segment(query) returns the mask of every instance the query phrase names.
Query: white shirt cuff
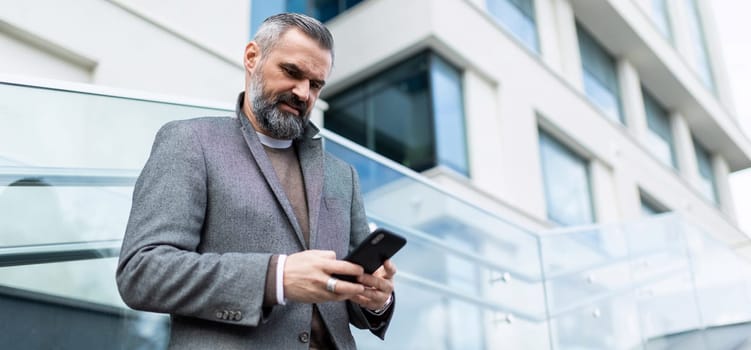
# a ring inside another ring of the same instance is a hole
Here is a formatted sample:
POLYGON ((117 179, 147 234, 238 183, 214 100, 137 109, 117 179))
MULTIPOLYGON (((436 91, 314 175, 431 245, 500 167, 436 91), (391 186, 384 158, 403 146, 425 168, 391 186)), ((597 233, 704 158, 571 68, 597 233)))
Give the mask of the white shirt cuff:
POLYGON ((286 305, 286 300, 284 297, 283 282, 283 278, 284 266, 286 261, 287 255, 282 254, 278 256, 276 271, 276 298, 277 304, 282 305, 286 305))
POLYGON ((376 310, 372 310, 368 309, 369 312, 377 316, 380 316, 385 313, 385 312, 391 305, 393 301, 393 294, 388 296, 389 297, 385 303, 380 309, 376 310))

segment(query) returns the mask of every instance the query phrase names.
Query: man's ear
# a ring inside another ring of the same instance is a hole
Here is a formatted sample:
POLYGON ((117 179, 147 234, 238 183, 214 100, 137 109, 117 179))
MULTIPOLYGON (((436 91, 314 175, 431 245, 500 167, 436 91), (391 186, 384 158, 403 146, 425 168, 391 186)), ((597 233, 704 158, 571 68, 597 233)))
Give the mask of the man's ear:
POLYGON ((259 47, 255 41, 251 41, 246 45, 243 61, 246 71, 251 72, 253 71, 260 59, 261 52, 259 47))

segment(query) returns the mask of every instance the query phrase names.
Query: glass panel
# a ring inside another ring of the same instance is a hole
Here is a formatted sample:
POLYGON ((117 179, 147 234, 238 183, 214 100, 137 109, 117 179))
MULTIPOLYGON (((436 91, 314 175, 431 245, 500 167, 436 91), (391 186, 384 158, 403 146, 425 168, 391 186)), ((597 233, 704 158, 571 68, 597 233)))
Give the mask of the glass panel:
POLYGON ((342 9, 340 9, 339 4, 339 0, 312 0, 312 6, 311 17, 316 18, 322 22, 327 21, 340 13, 342 9))
POLYGON ((708 199, 716 204, 718 203, 714 173, 711 159, 711 155, 707 149, 695 139, 693 140, 699 173, 700 183, 700 190, 705 196, 708 199))
POLYGON ((751 266, 745 261, 698 227, 685 224, 681 228, 686 232, 689 250, 694 267, 697 293, 704 323, 708 327, 721 327, 748 322, 751 318, 751 266))
POLYGON ((378 74, 339 94, 326 98, 331 107, 325 114, 325 127, 416 171, 423 171, 442 164, 467 175, 467 161, 460 73, 437 56, 425 53, 405 61, 378 74))
POLYGON ((130 206, 132 187, 139 170, 146 160, 155 134, 160 126, 170 120, 210 115, 230 115, 227 111, 139 100, 0 84, 0 95, 14 97, 0 100, 0 124, 6 126, 0 129, 0 156, 4 161, 0 168, 0 232, 0 245, 18 245, 112 239, 120 238, 124 230, 130 206))
POLYGON ((424 171, 436 165, 434 142, 433 122, 431 114, 429 83, 427 72, 423 70, 399 77, 399 81, 394 81, 387 85, 370 85, 368 91, 369 97, 366 103, 370 118, 373 122, 369 124, 368 134, 373 135, 374 151, 417 171, 424 171))
POLYGON ((132 187, 58 186, 40 181, 38 185, 30 186, 18 186, 19 180, 5 187, 0 187, 0 223, 0 246, 9 246, 116 239, 120 239, 124 231, 131 205, 132 187))
MULTIPOLYGON (((363 0, 286 0, 286 12, 293 12, 305 14, 324 22, 334 18, 346 10, 361 2, 363 0)), ((270 5, 262 4, 257 6, 264 8, 271 6, 279 11, 270 13, 269 15, 274 13, 285 12, 284 1, 276 0, 271 0, 275 4, 270 5)), ((254 11, 256 2, 267 2, 265 1, 253 1, 254 11)))
POLYGON ((614 58, 583 28, 577 22, 577 32, 583 71, 584 90, 590 101, 603 111, 606 115, 614 120, 624 123, 621 111, 620 96, 616 66, 614 58))
POLYGON ((487 0, 486 5, 489 13, 507 30, 517 39, 521 41, 524 45, 535 53, 539 53, 538 42, 533 0, 487 0))
POLYGON ((285 0, 265 0, 263 1, 251 1, 251 17, 250 38, 253 38, 261 24, 265 19, 273 15, 287 11, 292 12, 299 12, 304 13, 304 5, 301 5, 307 0, 288 0, 286 8, 285 10, 285 0))
POLYGON ((431 77, 433 110, 436 132, 436 146, 439 163, 447 166, 464 175, 468 175, 467 149, 465 135, 464 114, 461 78, 461 73, 443 60, 436 56, 431 56, 432 62, 430 71, 431 77))
POLYGON ((589 174, 587 161, 574 153, 540 129, 540 153, 546 197, 548 215, 549 219, 559 224, 568 226, 592 223, 594 219, 591 199, 589 174))
POLYGON ((672 42, 673 38, 670 23, 670 15, 667 6, 666 0, 651 0, 651 16, 654 22, 658 29, 663 35, 667 39, 672 42))
POLYGON ((647 135, 648 146, 654 155, 664 164, 677 169, 677 163, 674 148, 670 118, 666 110, 660 106, 658 102, 643 88, 642 91, 649 133, 647 135))
POLYGON ((133 311, 124 306, 115 285, 116 259, 130 208, 133 184, 147 157, 157 129, 169 120, 211 115, 230 115, 230 111, 185 105, 0 83, 0 94, 10 98, 0 99, 0 123, 6 127, 0 129, 0 282, 0 306, 9 316, 0 321, 6 326, 0 337, 0 343, 9 348, 132 349, 166 349, 169 325, 167 316, 133 311))
POLYGON ((713 74, 706 44, 706 39, 704 33, 701 17, 696 0, 684 0, 683 4, 687 12, 687 21, 691 43, 689 49, 691 52, 687 57, 690 65, 699 75, 702 82, 713 93, 715 88, 713 78, 713 74))
POLYGON ((417 349, 433 349, 496 348, 501 344, 517 344, 519 348, 548 348, 545 298, 540 269, 536 238, 527 232, 387 166, 375 162, 344 144, 348 142, 340 137, 327 134, 325 146, 328 151, 354 165, 360 175, 368 215, 372 221, 404 234, 409 242, 394 259, 400 271, 398 275, 399 305, 410 303, 394 317, 393 326, 398 335, 390 334, 385 343, 373 340, 367 332, 357 333, 358 345, 364 348, 402 348, 413 343, 417 349))
POLYGON ((346 0, 344 1, 345 9, 348 9, 358 4, 364 0, 346 0))
POLYGON ((373 141, 369 139, 367 134, 368 124, 368 114, 366 108, 366 97, 364 89, 353 88, 349 89, 345 92, 336 96, 336 98, 327 99, 329 107, 324 117, 324 127, 346 137, 354 142, 372 149, 374 148, 373 141))
POLYGON ((636 0, 637 2, 648 15, 651 20, 660 33, 672 43, 672 31, 670 25, 670 15, 667 6, 667 0, 636 0))
POLYGON ((638 321, 636 317, 634 297, 630 292, 600 301, 594 301, 553 319, 551 323, 551 331, 555 334, 553 348, 562 350, 569 349, 585 350, 612 349, 636 349, 641 348, 641 342, 638 321))

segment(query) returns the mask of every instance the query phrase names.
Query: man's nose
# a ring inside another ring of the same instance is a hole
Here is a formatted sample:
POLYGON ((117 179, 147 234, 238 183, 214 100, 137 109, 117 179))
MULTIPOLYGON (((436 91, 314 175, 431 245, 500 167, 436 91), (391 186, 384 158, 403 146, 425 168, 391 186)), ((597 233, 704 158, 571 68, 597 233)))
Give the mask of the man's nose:
POLYGON ((292 92, 297 96, 300 101, 307 102, 310 98, 310 85, 309 81, 305 80, 302 80, 297 82, 292 92))

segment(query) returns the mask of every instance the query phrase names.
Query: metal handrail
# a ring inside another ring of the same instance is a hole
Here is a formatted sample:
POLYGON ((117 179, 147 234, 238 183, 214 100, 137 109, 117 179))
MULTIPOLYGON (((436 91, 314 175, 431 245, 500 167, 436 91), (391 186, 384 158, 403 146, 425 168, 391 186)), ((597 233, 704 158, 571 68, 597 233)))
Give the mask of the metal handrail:
POLYGON ((81 260, 86 260, 117 257, 120 251, 121 240, 117 239, 109 240, 82 242, 54 243, 48 244, 0 247, 0 267, 4 267, 50 263, 54 263, 81 260))
POLYGON ((21 167, 11 166, 0 166, 0 185, 21 186, 43 186, 47 185, 56 186, 86 186, 99 187, 110 186, 117 187, 134 185, 139 174, 139 170, 123 169, 103 169, 81 168, 39 167, 33 167, 25 166, 21 167))

